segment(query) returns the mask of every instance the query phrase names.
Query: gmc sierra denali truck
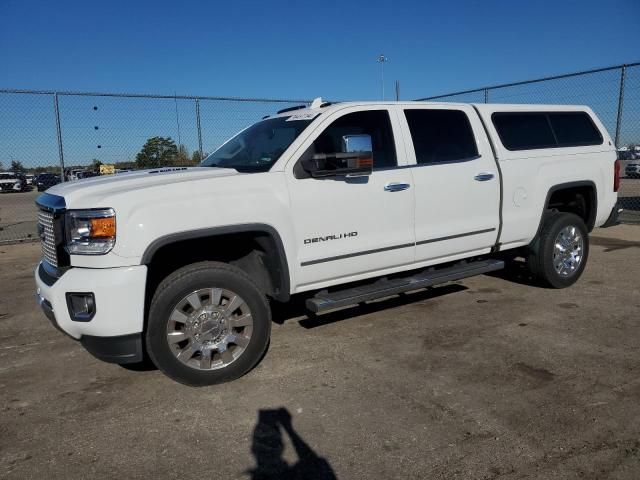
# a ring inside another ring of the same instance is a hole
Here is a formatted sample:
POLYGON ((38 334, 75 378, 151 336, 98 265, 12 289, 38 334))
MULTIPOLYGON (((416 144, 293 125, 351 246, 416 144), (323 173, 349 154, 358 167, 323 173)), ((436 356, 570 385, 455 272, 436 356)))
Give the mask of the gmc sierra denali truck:
POLYGON ((619 174, 616 150, 603 125, 589 108, 579 106, 365 102, 329 104, 318 99, 309 107, 287 108, 250 126, 222 145, 196 168, 161 168, 56 185, 37 199, 43 258, 36 270, 37 299, 48 319, 99 359, 119 363, 150 361, 170 377, 188 385, 209 385, 237 378, 255 366, 267 349, 270 333, 270 301, 287 302, 291 295, 306 293, 308 310, 317 313, 500 269, 510 257, 525 257, 531 273, 548 287, 565 288, 577 281, 586 266, 591 229, 616 223, 619 174))

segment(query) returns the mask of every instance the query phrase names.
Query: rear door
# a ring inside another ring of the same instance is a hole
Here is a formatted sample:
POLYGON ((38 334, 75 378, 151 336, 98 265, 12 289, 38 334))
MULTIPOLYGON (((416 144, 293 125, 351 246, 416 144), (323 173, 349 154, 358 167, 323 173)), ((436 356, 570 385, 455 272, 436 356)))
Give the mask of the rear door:
POLYGON ((398 107, 398 115, 405 133, 409 162, 414 164, 412 171, 415 188, 415 212, 416 262, 439 260, 441 261, 489 252, 496 241, 499 226, 500 192, 499 173, 489 144, 478 116, 471 106, 436 105, 430 106, 408 105, 398 107))
POLYGON ((412 263, 414 258, 414 195, 410 169, 406 168, 406 156, 397 119, 386 107, 349 107, 330 114, 314 131, 299 150, 301 154, 287 165, 287 180, 290 194, 292 217, 297 245, 296 277, 297 291, 307 290, 323 285, 361 279, 412 263), (342 136, 364 133, 372 137, 374 167, 371 176, 352 178, 342 177, 312 178, 301 169, 301 161, 307 154, 340 152, 342 136))

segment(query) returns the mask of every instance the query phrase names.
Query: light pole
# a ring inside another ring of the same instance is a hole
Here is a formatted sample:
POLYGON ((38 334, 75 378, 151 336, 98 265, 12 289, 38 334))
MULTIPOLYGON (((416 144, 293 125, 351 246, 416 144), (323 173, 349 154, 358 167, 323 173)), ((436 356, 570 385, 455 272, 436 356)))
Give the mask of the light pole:
POLYGON ((381 64, 381 81, 382 97, 383 102, 385 98, 384 89, 384 63, 388 61, 388 60, 389 59, 382 54, 377 58, 377 62, 381 64))

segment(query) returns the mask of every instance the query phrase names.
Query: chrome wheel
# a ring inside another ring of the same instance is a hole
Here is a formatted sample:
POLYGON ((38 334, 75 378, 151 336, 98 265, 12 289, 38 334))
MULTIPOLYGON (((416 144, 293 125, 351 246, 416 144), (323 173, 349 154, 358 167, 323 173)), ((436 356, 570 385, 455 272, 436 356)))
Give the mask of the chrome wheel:
POLYGON ((557 235, 554 243, 553 260, 553 264, 556 272, 563 277, 569 277, 575 274, 582 262, 584 253, 584 239, 579 230, 576 226, 570 225, 563 228, 557 235))
POLYGON ((253 321, 250 309, 242 297, 229 290, 217 288, 206 288, 192 292, 177 303, 168 319, 166 337, 170 348, 175 357, 187 366, 200 370, 214 370, 227 367, 241 356, 250 342, 253 329, 253 321))

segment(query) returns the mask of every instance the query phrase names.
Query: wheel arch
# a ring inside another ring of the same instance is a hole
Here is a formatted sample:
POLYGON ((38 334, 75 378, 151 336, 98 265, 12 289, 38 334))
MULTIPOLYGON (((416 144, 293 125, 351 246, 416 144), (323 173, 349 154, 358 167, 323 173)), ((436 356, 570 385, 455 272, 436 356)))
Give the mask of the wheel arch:
POLYGON ((256 223, 243 224, 197 229, 173 233, 157 238, 147 246, 142 256, 140 264, 150 266, 153 262, 155 256, 164 248, 176 244, 197 240, 215 240, 227 236, 231 236, 239 234, 256 235, 254 239, 259 246, 265 251, 268 264, 266 265, 273 284, 273 291, 268 294, 278 301, 287 301, 290 296, 290 287, 291 283, 288 263, 284 246, 281 237, 275 228, 268 224, 256 223))
POLYGON ((588 192, 589 209, 587 218, 583 218, 587 227, 588 232, 591 232, 594 228, 597 215, 598 201, 597 188, 595 182, 588 180, 582 180, 557 184, 552 186, 548 189, 542 211, 540 215, 539 224, 534 238, 538 238, 542 228, 547 213, 549 209, 552 198, 556 195, 563 192, 588 192))

